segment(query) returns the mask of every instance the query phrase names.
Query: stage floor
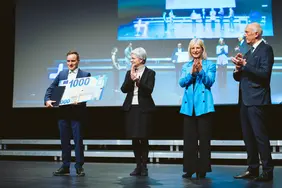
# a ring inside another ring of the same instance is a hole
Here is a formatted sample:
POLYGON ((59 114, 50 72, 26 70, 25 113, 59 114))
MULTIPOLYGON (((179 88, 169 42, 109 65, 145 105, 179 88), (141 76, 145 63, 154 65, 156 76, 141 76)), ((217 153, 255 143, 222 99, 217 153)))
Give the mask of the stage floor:
POLYGON ((129 174, 135 166, 134 164, 114 163, 86 163, 84 167, 86 173, 86 177, 76 177, 74 168, 71 169, 71 175, 66 177, 53 177, 51 173, 60 166, 60 163, 55 162, 21 161, 0 161, 0 187, 3 188, 56 188, 74 188, 78 187, 109 188, 168 188, 205 187, 225 188, 250 187, 276 188, 281 187, 282 181, 282 167, 276 167, 274 173, 274 180, 266 183, 259 183, 248 180, 237 180, 233 179, 233 175, 240 173, 247 168, 244 166, 230 166, 214 165, 212 166, 213 172, 207 174, 207 178, 198 180, 194 178, 190 180, 182 178, 182 165, 178 164, 149 164, 149 177, 130 177, 129 174))

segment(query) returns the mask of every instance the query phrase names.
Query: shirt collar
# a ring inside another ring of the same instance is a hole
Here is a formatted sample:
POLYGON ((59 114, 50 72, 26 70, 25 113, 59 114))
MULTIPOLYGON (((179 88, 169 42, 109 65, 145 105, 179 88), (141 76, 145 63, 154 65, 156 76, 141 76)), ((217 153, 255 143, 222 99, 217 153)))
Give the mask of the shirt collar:
POLYGON ((138 72, 142 72, 145 68, 145 65, 143 64, 137 67, 136 68, 138 72))
POLYGON ((257 47, 262 41, 262 39, 260 39, 260 40, 256 42, 252 45, 253 49, 253 52, 257 47))
POLYGON ((78 68, 77 68, 73 70, 69 70, 69 75, 70 73, 77 74, 78 72, 78 68))

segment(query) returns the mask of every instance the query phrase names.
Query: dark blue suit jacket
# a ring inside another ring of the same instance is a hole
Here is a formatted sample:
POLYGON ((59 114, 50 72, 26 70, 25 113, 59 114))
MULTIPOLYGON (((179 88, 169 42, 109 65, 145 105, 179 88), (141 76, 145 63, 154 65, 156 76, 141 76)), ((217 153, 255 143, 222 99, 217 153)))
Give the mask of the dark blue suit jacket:
MULTIPOLYGON (((69 70, 64 70, 60 72, 49 87, 46 91, 46 93, 44 99, 44 106, 46 102, 46 101, 50 100, 52 93, 53 89, 58 86, 58 85, 61 80, 65 80, 68 79, 68 74, 69 70)), ((89 77, 92 75, 88 72, 83 71, 79 69, 78 70, 77 77, 75 78, 89 77)), ((75 106, 86 106, 86 105, 85 101, 84 103, 76 104, 78 105, 72 105, 75 106)), ((71 105, 67 105, 65 106, 69 106, 71 105)))
POLYGON ((270 83, 272 71, 274 60, 274 56, 272 47, 270 45, 266 44, 262 41, 257 47, 252 54, 250 50, 244 55, 244 59, 246 59, 247 63, 239 72, 233 72, 233 76, 235 80, 240 82, 239 91, 239 103, 243 101, 243 104, 247 106, 260 105, 266 105, 271 104, 271 96, 270 83))

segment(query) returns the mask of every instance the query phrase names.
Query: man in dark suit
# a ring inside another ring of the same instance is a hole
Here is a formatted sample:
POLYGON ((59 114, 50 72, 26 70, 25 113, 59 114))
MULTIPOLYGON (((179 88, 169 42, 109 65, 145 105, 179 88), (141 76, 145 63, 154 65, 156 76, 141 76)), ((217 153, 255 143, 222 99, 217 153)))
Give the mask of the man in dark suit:
POLYGON ((244 56, 240 53, 231 58, 236 67, 233 74, 234 79, 240 83, 239 88, 239 99, 241 123, 243 135, 248 157, 247 159, 248 169, 243 173, 233 177, 237 179, 252 178, 256 181, 269 181, 273 179, 273 168, 274 168, 271 155, 271 150, 269 138, 267 132, 267 115, 265 107, 271 104, 271 98, 270 83, 274 58, 273 50, 271 46, 263 42, 262 37, 262 27, 257 23, 252 23, 247 25, 245 32, 246 42, 252 47, 244 56), (263 172, 259 175, 260 160, 261 160, 263 172))
MULTIPOLYGON (((84 163, 84 157, 82 131, 82 121, 83 123, 86 107, 86 103, 84 102, 70 105, 60 106, 59 113, 60 111, 60 119, 58 122, 60 133, 61 144, 62 150, 62 156, 63 164, 57 171, 53 172, 53 176, 58 176, 69 175, 70 171, 71 155, 71 145, 70 143, 72 135, 75 145, 75 149, 76 163, 75 165, 77 176, 85 176, 84 170, 82 167, 84 163)), ((83 71, 78 68, 79 60, 79 54, 74 51, 69 51, 67 54, 67 62, 68 70, 61 71, 47 90, 44 99, 44 103, 46 107, 53 107, 53 103, 57 101, 50 100, 54 90, 59 84, 60 80, 70 80, 78 78, 86 77, 90 77, 91 75, 90 73, 83 71)))

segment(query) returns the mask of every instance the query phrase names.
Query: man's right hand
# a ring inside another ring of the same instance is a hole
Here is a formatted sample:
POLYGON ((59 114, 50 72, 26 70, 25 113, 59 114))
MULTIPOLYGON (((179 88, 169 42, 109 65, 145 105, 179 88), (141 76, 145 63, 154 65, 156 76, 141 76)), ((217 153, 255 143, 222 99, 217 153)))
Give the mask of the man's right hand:
POLYGON ((49 100, 47 102, 46 100, 45 106, 49 108, 54 106, 51 104, 57 101, 49 100))
POLYGON ((239 58, 243 58, 243 57, 242 53, 237 53, 235 57, 236 59, 239 58))
POLYGON ((231 57, 231 61, 236 65, 238 65, 239 61, 239 59, 243 57, 244 56, 240 53, 237 53, 235 57, 231 57))

